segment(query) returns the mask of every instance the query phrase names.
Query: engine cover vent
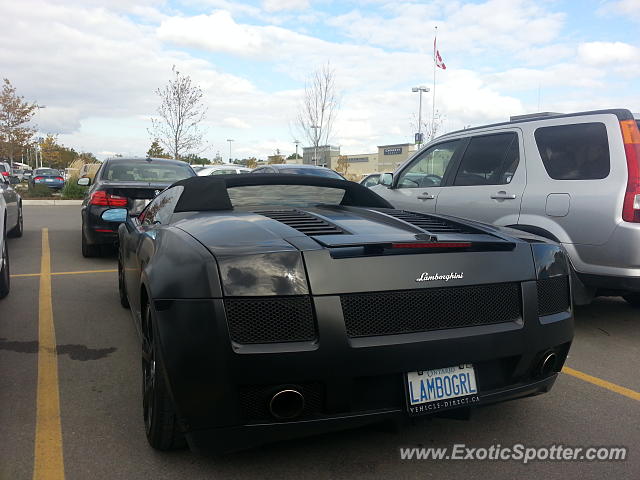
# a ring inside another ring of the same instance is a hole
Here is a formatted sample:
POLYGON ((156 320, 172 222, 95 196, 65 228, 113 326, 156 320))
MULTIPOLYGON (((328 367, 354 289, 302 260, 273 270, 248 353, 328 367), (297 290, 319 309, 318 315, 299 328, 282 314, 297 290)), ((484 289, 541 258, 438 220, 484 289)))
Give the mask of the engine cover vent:
POLYGON ((401 210, 382 210, 381 212, 431 233, 449 233, 472 234, 485 233, 480 231, 459 223, 425 214, 418 213, 401 210))
POLYGON ((293 228, 309 236, 324 235, 334 235, 348 233, 340 228, 324 220, 306 212, 293 209, 288 210, 278 210, 258 211, 254 212, 280 222, 293 228))

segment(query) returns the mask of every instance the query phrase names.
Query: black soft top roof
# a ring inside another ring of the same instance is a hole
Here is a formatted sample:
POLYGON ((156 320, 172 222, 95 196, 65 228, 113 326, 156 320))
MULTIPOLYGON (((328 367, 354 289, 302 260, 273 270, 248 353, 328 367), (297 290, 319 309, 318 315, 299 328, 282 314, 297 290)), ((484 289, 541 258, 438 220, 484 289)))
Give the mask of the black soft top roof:
POLYGON ((375 208, 394 208, 387 201, 369 189, 357 183, 339 179, 303 175, 275 174, 249 174, 245 175, 227 175, 191 177, 176 182, 172 186, 183 186, 184 190, 173 212, 228 210, 234 209, 227 192, 227 188, 246 186, 275 185, 298 185, 324 187, 340 189, 346 191, 339 205, 375 208))

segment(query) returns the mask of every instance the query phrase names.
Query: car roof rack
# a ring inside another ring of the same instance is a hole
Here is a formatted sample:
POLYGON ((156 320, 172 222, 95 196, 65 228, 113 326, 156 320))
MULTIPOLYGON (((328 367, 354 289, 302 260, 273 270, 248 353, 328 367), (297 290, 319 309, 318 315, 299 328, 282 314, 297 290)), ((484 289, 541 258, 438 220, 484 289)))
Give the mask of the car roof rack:
POLYGON ((514 122, 527 119, 538 118, 552 117, 554 116, 563 115, 563 113, 557 112, 540 112, 536 113, 526 114, 520 115, 516 115, 510 116, 509 122, 514 122))

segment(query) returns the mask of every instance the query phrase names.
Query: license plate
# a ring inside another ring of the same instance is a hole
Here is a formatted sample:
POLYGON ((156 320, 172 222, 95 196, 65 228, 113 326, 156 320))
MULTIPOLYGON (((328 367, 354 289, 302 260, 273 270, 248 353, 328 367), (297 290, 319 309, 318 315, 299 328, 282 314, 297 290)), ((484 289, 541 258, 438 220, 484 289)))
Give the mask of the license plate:
POLYGON ((46 182, 52 182, 55 180, 51 179, 45 179, 46 182))
POLYGON ((479 402, 478 392, 474 368, 470 363, 457 366, 424 371, 406 372, 407 390, 407 407, 410 415, 417 415, 469 405, 479 402))

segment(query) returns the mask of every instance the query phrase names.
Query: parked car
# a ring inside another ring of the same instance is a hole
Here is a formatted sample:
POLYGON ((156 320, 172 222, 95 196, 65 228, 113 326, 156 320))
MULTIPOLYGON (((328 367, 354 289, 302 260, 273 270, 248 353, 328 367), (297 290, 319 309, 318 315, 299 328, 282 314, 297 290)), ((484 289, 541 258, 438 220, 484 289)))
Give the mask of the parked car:
POLYGON ((252 169, 236 165, 212 165, 200 169, 196 172, 198 176, 218 175, 233 174, 237 174, 250 173, 252 169))
POLYGON ((10 288, 10 270, 9 255, 7 243, 7 237, 21 237, 23 233, 23 224, 22 201, 20 197, 11 185, 17 182, 17 178, 0 175, 0 300, 8 295, 10 288))
POLYGON ((166 450, 187 442, 194 449, 223 453, 273 441, 447 410, 497 402, 546 392, 551 388, 565 360, 573 335, 568 262, 560 245, 521 231, 499 228, 434 214, 428 215, 399 210, 366 187, 339 179, 302 175, 249 175, 187 178, 162 191, 137 217, 117 208, 107 211, 110 219, 119 223, 119 288, 121 305, 130 308, 141 340, 144 424, 148 441, 155 449, 166 450))
POLYGON ((82 177, 76 182, 80 185, 91 185, 86 194, 81 207, 82 225, 81 247, 83 256, 90 257, 99 255, 103 249, 114 245, 117 241, 117 226, 103 219, 103 213, 113 207, 122 207, 132 212, 139 212, 147 203, 168 186, 181 179, 196 175, 187 163, 175 160, 144 158, 114 158, 105 160, 96 174, 93 183, 90 177, 82 177))
POLYGON ((92 163, 90 164, 85 164, 81 166, 78 173, 78 177, 81 178, 85 177, 90 178, 92 182, 94 178, 102 163, 92 163))
MULTIPOLYGON (((372 173, 370 174, 364 174, 362 179, 361 179, 359 183, 365 186, 370 188, 374 186, 379 184, 381 177, 386 173, 372 173)), ((390 172, 385 172, 388 173, 390 172)))
POLYGON ((291 174, 313 176, 317 176, 329 178, 344 179, 341 175, 333 170, 323 167, 313 165, 299 164, 271 164, 269 165, 261 166, 251 171, 251 173, 261 173, 263 174, 268 173, 291 174))
POLYGON ((386 175, 381 185, 372 188, 396 207, 428 213, 448 214, 523 230, 560 242, 567 251, 574 271, 574 292, 577 303, 588 303, 594 295, 622 295, 631 305, 640 306, 640 143, 638 120, 627 110, 602 110, 567 114, 540 114, 513 118, 510 122, 473 128, 446 134, 428 144, 399 167, 393 175, 386 175))
POLYGON ((29 187, 32 188, 38 185, 44 185, 52 189, 59 190, 63 188, 65 183, 63 173, 56 169, 48 168, 38 168, 33 171, 32 177, 29 181, 29 187))
POLYGON ((11 168, 9 163, 7 162, 0 162, 0 176, 7 178, 11 176, 11 168))

